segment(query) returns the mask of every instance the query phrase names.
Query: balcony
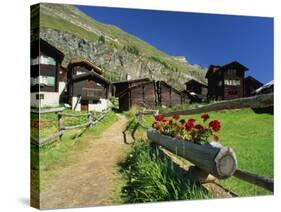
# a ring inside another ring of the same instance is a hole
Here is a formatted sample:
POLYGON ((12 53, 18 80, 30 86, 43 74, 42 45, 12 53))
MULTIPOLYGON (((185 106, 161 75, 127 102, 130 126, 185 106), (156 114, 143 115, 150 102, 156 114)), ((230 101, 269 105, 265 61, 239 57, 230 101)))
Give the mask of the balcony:
POLYGON ((82 88, 82 98, 85 99, 99 100, 101 98, 106 98, 106 89, 102 88, 82 88))

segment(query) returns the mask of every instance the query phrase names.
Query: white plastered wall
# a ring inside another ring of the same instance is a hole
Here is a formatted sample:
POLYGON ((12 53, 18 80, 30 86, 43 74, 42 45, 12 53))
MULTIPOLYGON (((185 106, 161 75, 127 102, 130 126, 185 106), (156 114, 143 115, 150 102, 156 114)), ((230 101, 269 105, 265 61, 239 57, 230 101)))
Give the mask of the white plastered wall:
POLYGON ((89 106, 89 110, 92 111, 102 112, 102 111, 107 109, 109 105, 109 103, 107 99, 100 99, 100 102, 99 102, 95 104, 91 104, 90 102, 89 106))
POLYGON ((40 94, 38 93, 40 92, 36 93, 31 93, 31 106, 39 107, 58 107, 59 105, 59 93, 57 92, 41 92, 39 93, 45 95, 44 96, 43 99, 36 99, 36 95, 40 94))
POLYGON ((59 91, 57 92, 41 92, 39 93, 44 95, 44 98, 40 100, 38 99, 36 99, 36 95, 40 94, 38 93, 40 92, 35 93, 31 93, 31 106, 38 107, 55 107, 59 106, 59 99, 62 92, 64 91, 66 84, 65 82, 59 82, 59 91))
MULTIPOLYGON (((108 109, 109 105, 109 100, 105 99, 99 99, 101 100, 97 103, 93 104, 91 100, 90 99, 88 107, 89 111, 103 112, 101 111, 108 109)), ((78 98, 79 97, 72 97, 72 110, 74 110, 74 108, 77 102, 78 98)), ((79 103, 75 109, 75 111, 81 111, 81 104, 79 103)))

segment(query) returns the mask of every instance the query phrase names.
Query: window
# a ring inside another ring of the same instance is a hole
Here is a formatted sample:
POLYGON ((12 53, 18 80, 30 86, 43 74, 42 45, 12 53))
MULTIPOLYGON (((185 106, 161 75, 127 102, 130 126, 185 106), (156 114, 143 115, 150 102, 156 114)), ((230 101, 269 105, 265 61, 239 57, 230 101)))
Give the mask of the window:
POLYGON ((230 85, 230 81, 229 83, 230 80, 224 80, 224 84, 226 85, 230 85))
POLYGON ((47 85, 50 86, 54 86, 55 84, 55 77, 47 76, 47 85))
POLYGON ((56 65, 56 62, 54 58, 46 56, 47 55, 41 55, 40 58, 40 64, 55 65, 56 65))
POLYGON ((231 76, 235 76, 236 74, 236 69, 228 69, 228 75, 231 76))
POLYGON ((41 85, 54 86, 55 86, 55 77, 51 76, 38 76, 40 77, 31 78, 31 86, 39 84, 41 85))
POLYGON ((240 86, 241 82, 240 84, 240 80, 224 80, 225 85, 236 86, 240 86))
POLYGON ((240 80, 235 80, 235 84, 236 86, 240 86, 240 80))
POLYGON ((38 100, 41 99, 39 100, 44 99, 44 94, 36 94, 36 99, 38 100))

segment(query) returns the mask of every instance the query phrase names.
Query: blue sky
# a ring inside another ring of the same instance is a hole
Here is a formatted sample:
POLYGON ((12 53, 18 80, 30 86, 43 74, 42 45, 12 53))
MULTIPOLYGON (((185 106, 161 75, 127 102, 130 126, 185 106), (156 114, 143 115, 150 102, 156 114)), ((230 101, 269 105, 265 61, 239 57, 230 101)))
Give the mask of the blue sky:
POLYGON ((236 60, 250 69, 245 75, 252 75, 261 82, 265 83, 273 79, 273 18, 242 16, 218 15, 209 14, 191 13, 161 11, 112 8, 85 6, 76 6, 81 10, 98 21, 108 24, 112 24, 117 26, 123 30, 144 40, 167 54, 174 56, 185 56, 191 64, 198 64, 206 68, 211 64, 215 64, 222 65, 230 62, 236 60))

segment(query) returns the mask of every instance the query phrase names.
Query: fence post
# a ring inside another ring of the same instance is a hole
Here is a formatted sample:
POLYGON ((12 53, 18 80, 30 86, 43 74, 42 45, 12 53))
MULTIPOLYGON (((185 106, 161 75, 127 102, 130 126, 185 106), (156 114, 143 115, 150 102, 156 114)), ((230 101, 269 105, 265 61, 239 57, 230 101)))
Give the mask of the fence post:
POLYGON ((143 106, 138 114, 138 121, 141 125, 142 123, 142 117, 145 110, 145 109, 143 106))
POLYGON ((93 115, 94 114, 90 113, 88 115, 89 122, 91 123, 90 126, 91 127, 92 127, 93 121, 93 115))
MULTIPOLYGON (((63 130, 63 120, 62 115, 59 111, 58 116, 58 130, 59 132, 63 130)), ((59 136, 60 140, 61 140, 63 134, 59 136)))

